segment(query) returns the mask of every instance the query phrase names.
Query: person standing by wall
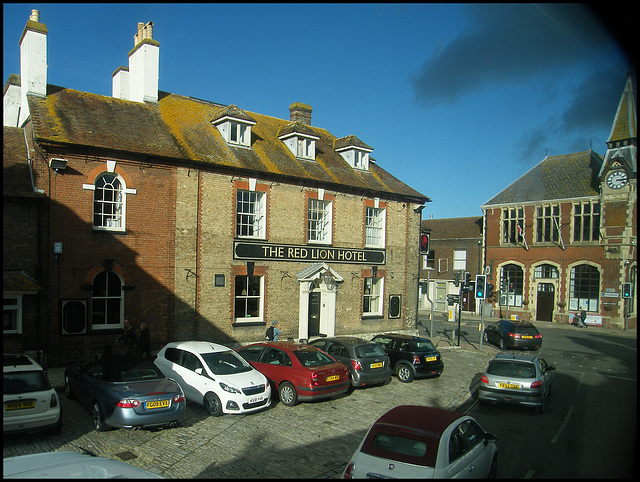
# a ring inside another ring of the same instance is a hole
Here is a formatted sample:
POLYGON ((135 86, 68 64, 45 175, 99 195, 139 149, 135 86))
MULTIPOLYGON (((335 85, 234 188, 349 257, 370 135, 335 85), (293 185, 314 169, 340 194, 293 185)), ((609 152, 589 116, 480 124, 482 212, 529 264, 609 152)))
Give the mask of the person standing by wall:
POLYGON ((131 323, 129 319, 125 319, 123 323, 124 326, 124 330, 120 338, 116 341, 117 345, 120 341, 124 341, 125 353, 126 356, 130 356, 135 355, 135 353, 137 342, 137 336, 134 328, 131 323))
POLYGON ((146 355, 147 358, 151 359, 150 340, 150 332, 148 327, 146 323, 142 323, 140 326, 140 331, 138 339, 138 356, 143 357, 146 355))

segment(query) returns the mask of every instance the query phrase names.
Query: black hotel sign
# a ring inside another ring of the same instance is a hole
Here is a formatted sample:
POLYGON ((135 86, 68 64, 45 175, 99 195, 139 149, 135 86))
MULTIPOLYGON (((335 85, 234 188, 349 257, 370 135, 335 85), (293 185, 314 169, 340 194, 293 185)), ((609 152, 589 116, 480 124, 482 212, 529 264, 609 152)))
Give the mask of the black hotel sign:
POLYGON ((385 264, 385 250, 340 248, 306 245, 302 246, 261 243, 234 242, 234 259, 288 261, 328 262, 341 263, 369 264, 378 265, 385 264))

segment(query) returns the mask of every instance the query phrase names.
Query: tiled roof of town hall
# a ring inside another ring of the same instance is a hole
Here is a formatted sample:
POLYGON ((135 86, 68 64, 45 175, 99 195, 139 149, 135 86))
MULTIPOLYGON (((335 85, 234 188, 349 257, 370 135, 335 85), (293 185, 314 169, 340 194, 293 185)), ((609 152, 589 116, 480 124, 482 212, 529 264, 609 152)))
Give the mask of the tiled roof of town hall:
POLYGON ((483 221, 483 217, 461 217, 459 218, 429 219, 421 221, 421 228, 428 231, 431 235, 431 240, 448 239, 457 239, 482 238, 483 221))
POLYGON ((603 159, 600 155, 590 150, 583 152, 558 156, 547 157, 503 190, 483 204, 483 207, 516 203, 526 203, 547 200, 556 200, 595 196, 599 194, 597 174, 603 159))
POLYGON ((27 150, 25 144, 24 130, 22 128, 5 126, 3 129, 3 196, 30 197, 44 197, 44 195, 33 191, 30 177, 31 175, 27 160, 27 150))
POLYGON ((228 172, 241 171, 247 176, 273 179, 278 178, 327 188, 369 193, 379 196, 407 198, 420 203, 429 201, 428 197, 416 191, 372 162, 369 171, 359 171, 352 168, 333 147, 336 137, 319 127, 307 126, 319 139, 316 143, 316 161, 298 160, 278 137, 279 130, 288 125, 291 121, 238 109, 245 117, 257 121, 252 127, 251 148, 227 144, 212 121, 230 112, 230 106, 218 104, 175 94, 160 92, 158 103, 140 103, 49 85, 47 98, 29 96, 29 103, 35 134, 39 141, 82 146, 86 148, 112 150, 187 163, 205 165, 228 172))

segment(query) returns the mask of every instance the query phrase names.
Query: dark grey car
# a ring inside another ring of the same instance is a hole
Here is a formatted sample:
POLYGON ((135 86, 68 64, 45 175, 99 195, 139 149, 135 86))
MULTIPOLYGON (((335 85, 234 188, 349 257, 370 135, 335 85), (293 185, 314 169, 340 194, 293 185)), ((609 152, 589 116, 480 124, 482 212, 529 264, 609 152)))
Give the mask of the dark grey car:
POLYGON ((359 387, 390 382, 392 373, 389 358, 379 344, 359 338, 358 337, 341 337, 319 338, 308 343, 322 350, 338 361, 348 366, 352 387, 359 387))

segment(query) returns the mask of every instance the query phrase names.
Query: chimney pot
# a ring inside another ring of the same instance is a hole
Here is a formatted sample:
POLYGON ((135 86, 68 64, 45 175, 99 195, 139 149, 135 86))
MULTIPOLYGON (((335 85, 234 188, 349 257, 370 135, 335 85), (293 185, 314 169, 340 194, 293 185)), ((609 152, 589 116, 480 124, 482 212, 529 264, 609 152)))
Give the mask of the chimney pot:
POLYGON ((39 11, 36 9, 32 9, 31 16, 30 14, 29 20, 36 22, 39 22, 39 11))

